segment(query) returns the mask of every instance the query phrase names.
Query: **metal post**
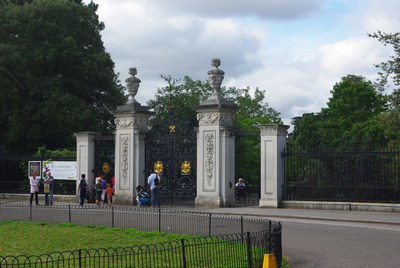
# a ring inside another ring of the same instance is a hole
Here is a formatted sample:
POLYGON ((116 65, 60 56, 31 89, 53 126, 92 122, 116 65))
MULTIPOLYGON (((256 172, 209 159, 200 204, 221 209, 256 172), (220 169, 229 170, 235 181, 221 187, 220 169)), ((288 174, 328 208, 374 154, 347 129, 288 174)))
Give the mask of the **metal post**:
POLYGON ((112 207, 112 227, 115 227, 115 223, 114 218, 115 217, 114 212, 114 207, 112 207))
POLYGON ((30 204, 30 210, 29 217, 29 221, 32 221, 32 204, 30 204))
POLYGON ((213 214, 209 213, 209 233, 208 235, 210 238, 211 234, 211 230, 212 228, 211 223, 212 219, 212 215, 213 214))
POLYGON ((185 268, 187 267, 186 264, 186 257, 185 250, 184 239, 181 239, 182 251, 182 262, 183 266, 181 267, 185 268))
POLYGON ((240 217, 241 221, 241 234, 242 240, 243 242, 244 234, 244 229, 243 216, 240 217))
POLYGON ((82 249, 79 249, 78 252, 78 267, 81 268, 82 266, 82 249))
MULTIPOLYGON (((170 174, 171 186, 174 185, 175 184, 174 175, 174 141, 173 132, 170 132, 171 142, 171 152, 170 169, 170 174)), ((173 206, 173 201, 174 195, 172 193, 173 188, 171 187, 171 191, 170 195, 171 201, 171 206, 173 206)))
POLYGON ((69 223, 71 223, 71 205, 68 205, 69 210, 68 208, 69 214, 69 223))
POLYGON ((158 231, 161 232, 161 210, 159 207, 158 212, 158 231))
POLYGON ((253 267, 252 264, 252 256, 251 241, 250 232, 247 232, 246 235, 246 244, 247 248, 248 262, 248 268, 252 268, 253 267))

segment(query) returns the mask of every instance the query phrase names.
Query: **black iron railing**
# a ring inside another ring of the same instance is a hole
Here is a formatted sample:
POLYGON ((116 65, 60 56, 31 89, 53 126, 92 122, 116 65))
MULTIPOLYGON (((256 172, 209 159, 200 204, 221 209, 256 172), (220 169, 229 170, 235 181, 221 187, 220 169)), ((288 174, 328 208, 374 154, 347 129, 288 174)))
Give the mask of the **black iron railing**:
POLYGON ((95 249, 55 252, 38 256, 8 256, 0 257, 0 267, 260 267, 262 263, 264 254, 273 252, 280 268, 282 260, 281 224, 259 217, 249 217, 165 209, 150 209, 121 206, 99 207, 89 205, 85 207, 73 206, 54 206, 50 207, 9 204, 0 204, 0 218, 3 222, 7 220, 58 223, 72 223, 80 225, 98 225, 123 228, 134 228, 145 231, 158 231, 168 233, 183 233, 199 236, 192 239, 183 239, 160 244, 115 248, 95 249))
POLYGON ((240 193, 238 188, 235 187, 235 204, 239 206, 251 205, 255 205, 259 203, 260 197, 261 199, 260 185, 247 185, 243 192, 241 193, 240 193))
POLYGON ((400 148, 368 150, 367 149, 327 151, 301 151, 288 147, 283 155, 285 164, 285 176, 284 195, 286 200, 329 201, 375 202, 380 202, 395 203, 400 202, 400 148))

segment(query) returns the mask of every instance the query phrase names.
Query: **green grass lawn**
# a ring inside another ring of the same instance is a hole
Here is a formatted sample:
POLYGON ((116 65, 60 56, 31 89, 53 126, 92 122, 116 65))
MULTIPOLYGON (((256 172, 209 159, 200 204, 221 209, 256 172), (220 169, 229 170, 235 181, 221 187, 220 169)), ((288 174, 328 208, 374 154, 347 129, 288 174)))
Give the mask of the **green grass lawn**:
MULTIPOLYGON (((135 229, 123 229, 90 225, 82 226, 67 223, 63 224, 51 224, 39 222, 23 222, 5 221, 0 223, 0 235, 2 242, 0 245, 0 257, 26 255, 27 256, 47 254, 55 252, 73 251, 79 249, 117 248, 166 243, 182 239, 192 239, 196 237, 184 234, 171 234, 161 233, 157 231, 149 232, 139 231, 135 229)), ((239 248, 243 247, 243 243, 232 242, 228 242, 225 246, 213 253, 216 257, 221 254, 225 255, 229 255, 230 250, 236 256, 234 252, 239 248)), ((240 265, 237 261, 233 267, 247 267, 245 262, 240 265)), ((164 267, 161 259, 159 265, 153 265, 148 267, 164 267)), ((205 258, 211 253, 205 252, 205 258)), ((194 252, 195 256, 202 253, 194 252)), ((234 263, 235 258, 231 257, 234 263)), ((283 266, 286 267, 286 261, 283 266)))
POLYGON ((138 245, 162 243, 183 238, 189 238, 193 236, 182 234, 169 234, 157 232, 145 232, 134 229, 125 229, 97 226, 79 226, 72 224, 59 224, 55 225, 46 223, 18 222, 5 221, 0 223, 0 235, 2 242, 0 245, 0 256, 34 255, 50 253, 56 251, 70 251, 78 249, 101 248, 132 246, 138 245))

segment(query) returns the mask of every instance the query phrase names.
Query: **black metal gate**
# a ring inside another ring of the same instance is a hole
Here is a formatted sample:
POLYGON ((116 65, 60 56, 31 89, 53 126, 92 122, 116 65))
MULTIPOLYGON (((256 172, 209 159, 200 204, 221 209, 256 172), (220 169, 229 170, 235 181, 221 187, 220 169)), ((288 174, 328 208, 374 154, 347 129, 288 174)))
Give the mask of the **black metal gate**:
POLYGON ((111 183, 111 179, 114 175, 115 157, 115 135, 105 136, 100 135, 95 137, 95 166, 94 175, 102 174, 108 183, 111 183))
POLYGON ((194 202, 196 195, 196 131, 192 125, 171 125, 164 127, 153 127, 146 135, 146 179, 152 170, 161 175, 161 179, 160 194, 162 202, 176 203, 185 202, 194 202))

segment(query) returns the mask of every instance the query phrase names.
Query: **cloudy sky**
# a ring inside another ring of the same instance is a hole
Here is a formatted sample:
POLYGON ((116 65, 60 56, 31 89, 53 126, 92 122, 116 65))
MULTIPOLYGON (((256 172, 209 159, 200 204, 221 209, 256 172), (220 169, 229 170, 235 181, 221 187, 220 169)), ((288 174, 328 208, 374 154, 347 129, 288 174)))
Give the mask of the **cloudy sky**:
POLYGON ((106 49, 111 55, 122 82, 129 77, 128 71, 129 67, 136 67, 138 71, 137 77, 142 81, 136 98, 143 106, 153 96, 157 88, 167 85, 159 75, 170 75, 174 78, 181 79, 186 75, 196 80, 207 81, 207 71, 211 69, 211 58, 220 58, 222 63, 220 67, 226 74, 222 86, 259 88, 266 90, 266 102, 273 108, 278 111, 286 124, 290 124, 292 118, 307 112, 317 112, 326 106, 333 85, 348 74, 361 75, 371 80, 376 80, 378 69, 373 65, 387 59, 393 51, 367 35, 378 30, 392 33, 400 31, 400 0, 394 0, 200 0, 94 0, 99 6, 98 12, 100 19, 106 27, 102 34, 106 49))

